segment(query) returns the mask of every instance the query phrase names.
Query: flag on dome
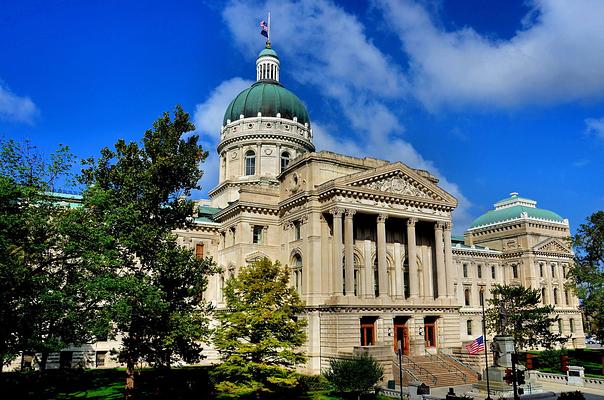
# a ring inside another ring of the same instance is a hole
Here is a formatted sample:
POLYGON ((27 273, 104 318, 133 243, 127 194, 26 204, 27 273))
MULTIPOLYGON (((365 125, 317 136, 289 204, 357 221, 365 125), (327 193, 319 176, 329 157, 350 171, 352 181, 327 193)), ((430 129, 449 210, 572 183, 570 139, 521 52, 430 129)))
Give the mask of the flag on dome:
POLYGON ((260 22, 261 31, 261 35, 262 35, 268 38, 269 26, 264 20, 260 22))
POLYGON ((470 344, 466 345, 466 348, 470 355, 471 354, 476 354, 481 352, 485 350, 485 345, 483 336, 481 334, 481 336, 477 338, 472 342, 470 344))

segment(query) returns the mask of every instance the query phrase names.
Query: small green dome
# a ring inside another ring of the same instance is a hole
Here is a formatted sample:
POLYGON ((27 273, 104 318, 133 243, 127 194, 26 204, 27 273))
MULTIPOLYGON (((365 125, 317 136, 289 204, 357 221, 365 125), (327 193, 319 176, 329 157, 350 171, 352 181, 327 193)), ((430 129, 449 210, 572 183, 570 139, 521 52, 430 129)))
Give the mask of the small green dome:
POLYGON ((271 48, 265 48, 259 53, 258 58, 259 58, 263 56, 268 56, 273 57, 278 59, 279 58, 276 52, 276 51, 271 48))
POLYGON ((474 220, 470 227, 473 228, 499 223, 523 217, 525 215, 526 217, 562 223, 565 221, 561 216, 554 212, 549 210, 537 208, 534 200, 527 199, 518 197, 518 193, 512 193, 511 197, 501 200, 495 204, 495 210, 491 210, 474 220))
MULTIPOLYGON (((262 116, 275 117, 279 113, 282 118, 293 120, 297 116, 297 121, 302 124, 308 123, 310 126, 310 121, 306 107, 299 98, 276 81, 258 81, 249 88, 244 90, 235 97, 228 106, 224 115, 223 125, 227 125, 227 120, 235 121, 239 119, 241 114, 245 117, 256 117, 260 112, 262 116)), ((263 51, 267 50, 271 51, 271 49, 264 49, 263 51)))

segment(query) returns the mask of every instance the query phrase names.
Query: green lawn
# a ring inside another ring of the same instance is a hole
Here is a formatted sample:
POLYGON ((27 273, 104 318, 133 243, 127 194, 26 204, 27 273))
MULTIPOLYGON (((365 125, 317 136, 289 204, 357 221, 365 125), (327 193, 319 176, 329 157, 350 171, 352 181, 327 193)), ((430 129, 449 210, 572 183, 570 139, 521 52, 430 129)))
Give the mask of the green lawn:
MULTIPOLYGON (((58 400, 75 399, 103 399, 108 400, 124 398, 125 371, 121 369, 98 369, 96 370, 51 370, 44 373, 34 372, 23 373, 13 372, 7 372, 0 374, 0 393, 11 393, 12 397, 22 399, 58 400)), ((236 399, 254 398, 254 395, 238 397, 221 395, 211 396, 212 388, 208 378, 209 369, 205 367, 189 367, 162 371, 149 369, 141 370, 137 376, 136 388, 137 398, 147 400, 166 399, 170 400, 193 399, 236 399)), ((294 391, 265 397, 269 399, 334 400, 343 399, 325 390, 305 393, 294 391)), ((375 400, 388 399, 382 396, 366 397, 375 400)))
MULTIPOLYGON (((585 375, 591 377, 604 378, 602 371, 602 357, 604 357, 604 349, 577 349, 575 350, 568 350, 567 353, 570 365, 581 366, 585 367, 585 375)), ((537 357, 534 368, 544 372, 558 373, 562 373, 560 364, 558 363, 554 366, 544 366, 539 360, 539 356, 542 352, 534 351, 529 352, 537 355, 537 357)), ((525 358, 521 357, 522 362, 525 358)))

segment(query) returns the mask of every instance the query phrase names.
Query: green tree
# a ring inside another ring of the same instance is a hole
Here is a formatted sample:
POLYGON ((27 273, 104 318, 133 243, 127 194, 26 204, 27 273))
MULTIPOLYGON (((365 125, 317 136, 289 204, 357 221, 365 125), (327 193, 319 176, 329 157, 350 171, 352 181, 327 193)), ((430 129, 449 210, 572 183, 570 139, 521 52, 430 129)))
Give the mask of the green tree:
POLYGON ((103 244, 96 247, 98 259, 115 258, 114 268, 108 269, 99 291, 112 297, 105 310, 107 320, 112 321, 111 337, 121 336, 123 341, 118 355, 127 365, 126 385, 128 397, 133 396, 135 381, 134 367, 137 363, 143 361, 155 367, 169 367, 177 358, 192 363, 201 358, 201 342, 207 342, 209 334, 208 325, 209 304, 203 300, 202 294, 206 287, 208 275, 216 270, 211 259, 196 259, 192 249, 178 246, 174 230, 190 228, 194 203, 187 199, 193 189, 199 189, 198 183, 202 175, 199 165, 208 156, 198 143, 198 135, 187 134, 196 128, 181 107, 177 106, 172 120, 169 113, 164 113, 143 136, 142 144, 118 140, 113 150, 106 148, 102 149, 100 158, 87 160, 83 181, 88 187, 83 196, 85 206, 92 210, 107 239, 103 244))
POLYGON ((540 291, 522 286, 496 285, 491 290, 492 298, 487 300, 489 307, 486 311, 486 320, 488 328, 499 335, 510 336, 514 338, 516 347, 520 349, 541 346, 548 348, 558 343, 563 343, 568 339, 557 333, 553 332, 552 326, 556 327, 560 317, 554 314, 554 307, 550 305, 542 305, 540 291))
POLYGON ((325 372, 325 376, 340 392, 354 394, 358 397, 374 388, 379 381, 384 377, 383 368, 374 358, 367 354, 363 354, 359 356, 355 356, 350 359, 331 359, 329 370, 325 372))
POLYGON ((581 300, 581 306, 587 321, 590 333, 596 335, 599 340, 604 342, 604 315, 602 311, 604 302, 604 211, 598 211, 587 218, 587 223, 580 225, 575 236, 572 238, 575 254, 574 266, 569 270, 569 277, 572 283, 571 288, 575 290, 581 300))
POLYGON ((298 382, 292 367, 306 360, 299 348, 304 342, 306 321, 297 317, 304 311, 304 306, 295 290, 289 284, 289 271, 278 262, 274 263, 265 258, 239 270, 238 276, 228 280, 224 292, 227 309, 216 314, 220 323, 215 332, 214 345, 220 353, 223 361, 215 370, 214 376, 219 382, 217 386, 218 390, 226 392, 260 391, 270 391, 279 387, 292 387, 298 382))
POLYGON ((84 209, 66 207, 51 193, 57 180, 67 181, 75 159, 66 146, 62 146, 48 157, 43 156, 29 141, 21 143, 10 140, 2 142, 0 152, 0 356, 4 365, 22 351, 40 352, 43 356, 39 362, 41 369, 45 369, 48 354, 72 344, 76 345, 92 340, 98 321, 98 310, 95 291, 88 290, 95 275, 95 270, 81 261, 87 247, 81 242, 95 239, 75 229, 75 222, 82 226, 88 218, 84 209))

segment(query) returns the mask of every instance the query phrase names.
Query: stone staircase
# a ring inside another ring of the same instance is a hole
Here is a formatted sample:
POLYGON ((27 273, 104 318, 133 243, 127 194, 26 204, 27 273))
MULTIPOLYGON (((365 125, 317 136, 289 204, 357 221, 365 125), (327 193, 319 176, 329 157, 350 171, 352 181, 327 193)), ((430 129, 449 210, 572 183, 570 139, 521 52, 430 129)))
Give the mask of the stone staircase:
MULTIPOLYGON (((407 385, 411 382, 415 381, 419 381, 431 387, 445 387, 476 383, 478 380, 476 373, 470 368, 462 364, 451 357, 443 354, 436 355, 410 356, 403 356, 402 364, 403 374, 403 385, 407 385)), ((396 383, 400 385, 400 379, 398 363, 398 356, 393 361, 393 374, 396 383)))

